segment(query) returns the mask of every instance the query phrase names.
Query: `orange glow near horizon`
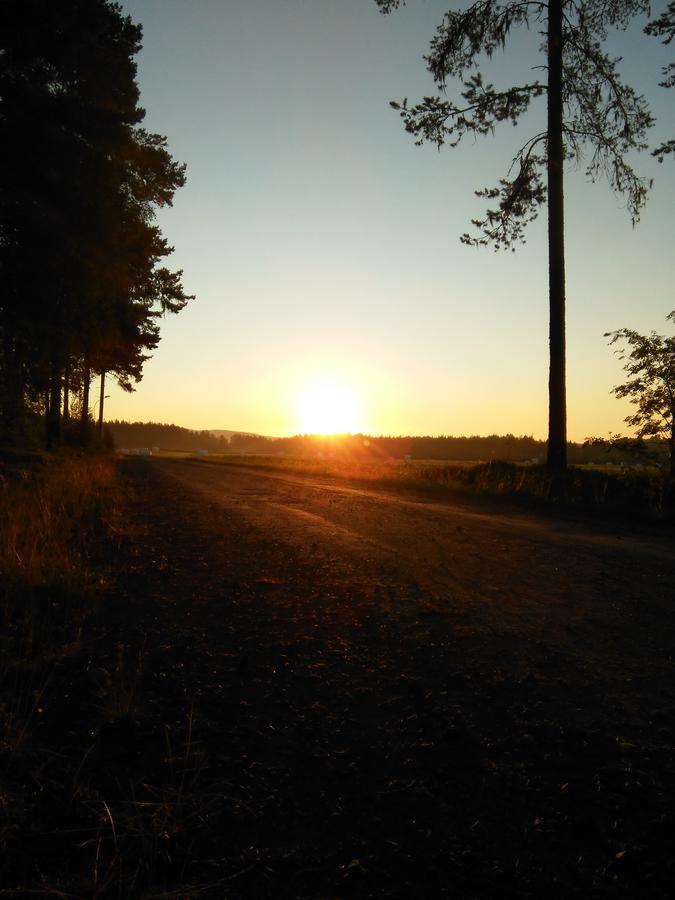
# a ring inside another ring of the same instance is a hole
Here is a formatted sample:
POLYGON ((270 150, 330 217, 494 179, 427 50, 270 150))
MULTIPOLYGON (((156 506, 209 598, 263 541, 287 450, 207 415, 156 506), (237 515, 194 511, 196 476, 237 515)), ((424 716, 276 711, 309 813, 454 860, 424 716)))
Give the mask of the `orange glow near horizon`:
POLYGON ((351 386, 344 382, 325 379, 308 383, 300 389, 297 405, 297 413, 299 429, 302 433, 326 435, 344 433, 354 433, 360 431, 360 404, 356 392, 351 386))

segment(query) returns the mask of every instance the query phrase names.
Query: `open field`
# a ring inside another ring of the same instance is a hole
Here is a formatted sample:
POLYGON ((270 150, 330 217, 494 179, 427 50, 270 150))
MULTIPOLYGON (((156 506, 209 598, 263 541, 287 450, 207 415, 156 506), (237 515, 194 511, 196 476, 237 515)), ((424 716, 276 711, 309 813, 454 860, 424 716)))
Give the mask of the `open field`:
MULTIPOLYGON (((311 458, 281 456, 276 454, 266 454, 211 453, 201 457, 194 451, 161 450, 153 452, 153 456, 162 459, 194 459, 222 464, 305 472, 311 474, 327 474, 349 479, 384 480, 393 478, 415 481, 420 470, 446 468, 469 468, 486 464, 485 460, 439 459, 420 459, 402 460, 390 458, 376 459, 362 459, 344 458, 339 455, 311 458)), ((658 475, 659 469, 638 464, 622 466, 597 462, 581 464, 574 468, 615 476, 628 473, 637 474, 647 477, 658 475)), ((513 466, 531 469, 532 462, 512 463, 513 466)))
POLYGON ((673 672, 675 552, 669 530, 522 512, 494 501, 435 497, 411 489, 358 483, 323 475, 178 460, 140 459, 124 461, 124 511, 115 520, 127 533, 109 545, 117 573, 104 602, 83 624, 77 648, 57 659, 17 754, 3 755, 2 884, 64 897, 318 898, 323 897, 670 897, 674 873, 670 842, 675 794, 675 677, 673 672))
MULTIPOLYGON (((395 478, 413 478, 418 469, 447 466, 460 467, 478 465, 477 461, 447 460, 400 460, 392 458, 346 458, 339 455, 314 458, 291 457, 251 454, 244 455, 224 454, 210 454, 204 459, 210 462, 225 464, 311 474, 324 474, 347 479, 383 481, 395 478)), ((190 458, 200 458, 193 454, 189 454, 190 458)), ((163 457, 164 453, 160 452, 159 457, 163 457)))
POLYGON ((219 464, 319 475, 329 475, 341 478, 366 481, 415 480, 418 469, 434 466, 470 466, 476 462, 423 460, 412 462, 388 458, 378 459, 362 459, 344 458, 339 456, 319 458, 286 457, 277 455, 214 453, 201 457, 196 452, 170 451, 161 450, 152 455, 160 459, 182 459, 219 464))

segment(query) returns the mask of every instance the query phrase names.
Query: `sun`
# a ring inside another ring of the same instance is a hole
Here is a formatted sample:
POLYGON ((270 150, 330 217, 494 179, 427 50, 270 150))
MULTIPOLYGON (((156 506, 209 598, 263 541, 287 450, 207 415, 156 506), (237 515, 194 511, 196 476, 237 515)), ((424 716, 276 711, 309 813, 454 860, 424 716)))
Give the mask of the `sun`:
POLYGON ((298 418, 301 432, 305 434, 322 434, 355 433, 359 431, 359 404, 356 392, 347 384, 330 380, 323 380, 309 383, 301 389, 298 399, 298 418))

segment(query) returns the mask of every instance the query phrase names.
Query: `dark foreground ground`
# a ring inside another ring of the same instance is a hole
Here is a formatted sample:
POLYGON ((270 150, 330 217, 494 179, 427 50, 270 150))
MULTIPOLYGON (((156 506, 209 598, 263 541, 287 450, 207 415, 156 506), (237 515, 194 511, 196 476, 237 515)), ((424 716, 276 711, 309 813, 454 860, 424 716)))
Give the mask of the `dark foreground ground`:
POLYGON ((134 460, 125 464, 134 487, 129 510, 137 534, 119 553, 118 583, 89 637, 86 673, 65 663, 55 677, 60 691, 36 736, 58 757, 52 765, 67 773, 58 789, 45 770, 30 793, 41 828, 18 836, 12 883, 78 897, 337 898, 672 897, 675 878, 675 548, 672 534, 528 515, 466 501, 459 504, 312 477, 237 469, 205 463, 134 460))

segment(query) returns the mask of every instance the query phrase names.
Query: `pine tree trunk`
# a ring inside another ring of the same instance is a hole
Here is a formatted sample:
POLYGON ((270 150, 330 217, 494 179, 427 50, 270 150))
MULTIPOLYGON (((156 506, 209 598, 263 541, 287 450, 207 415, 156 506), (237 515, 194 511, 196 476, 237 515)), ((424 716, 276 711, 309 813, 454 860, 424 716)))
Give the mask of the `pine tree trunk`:
POLYGON ((46 444, 47 450, 51 450, 60 443, 61 433, 61 372, 56 364, 52 364, 51 367, 48 395, 46 431, 46 444))
POLYGON ((550 368, 549 373, 549 422, 547 467, 553 471, 565 471, 567 464, 565 330, 565 272, 564 249, 563 141, 562 60, 563 38, 563 0, 550 0, 548 24, 548 81, 547 168, 550 320, 549 327, 550 368))
POLYGON ((81 440, 86 443, 89 421, 89 407, 90 385, 91 374, 88 361, 85 357, 83 376, 82 398, 81 421, 81 440))
POLYGON ((63 421, 68 421, 69 417, 70 400, 69 393, 70 367, 70 362, 67 362, 65 368, 63 378, 63 421))
POLYGON ((105 371, 101 371, 100 380, 99 412, 98 417, 97 429, 100 437, 102 435, 103 427, 104 394, 105 386, 105 371))
POLYGON ((25 415, 24 404, 24 380, 20 366, 17 362, 10 341, 6 339, 3 359, 2 384, 2 396, 0 400, 0 426, 3 438, 7 440, 17 439, 25 415))

